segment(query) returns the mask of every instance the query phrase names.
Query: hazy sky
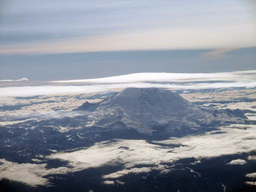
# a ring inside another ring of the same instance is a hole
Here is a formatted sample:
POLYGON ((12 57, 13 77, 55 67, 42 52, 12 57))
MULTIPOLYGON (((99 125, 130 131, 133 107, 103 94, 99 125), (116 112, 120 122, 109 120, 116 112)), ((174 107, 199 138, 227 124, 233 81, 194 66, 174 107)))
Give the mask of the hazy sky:
POLYGON ((44 53, 58 53, 79 52, 102 51, 135 50, 176 49, 211 49, 256 47, 256 32, 255 5, 254 1, 222 0, 148 0, 51 0, 6 0, 0 2, 1 10, 1 20, 0 29, 1 37, 0 54, 4 54, 19 53, 23 54, 44 53))

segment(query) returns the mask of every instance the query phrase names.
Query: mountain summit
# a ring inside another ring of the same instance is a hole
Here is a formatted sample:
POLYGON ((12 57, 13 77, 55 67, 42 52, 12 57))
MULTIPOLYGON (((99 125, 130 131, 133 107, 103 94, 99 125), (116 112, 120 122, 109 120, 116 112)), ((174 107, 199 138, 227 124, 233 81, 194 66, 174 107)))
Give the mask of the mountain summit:
POLYGON ((240 110, 240 113, 229 110, 214 110, 200 107, 186 100, 179 95, 167 89, 153 88, 127 88, 113 97, 109 98, 109 99, 97 104, 90 104, 88 101, 78 108, 78 110, 85 110, 89 112, 88 119, 89 121, 88 126, 94 126, 102 128, 106 128, 107 131, 113 131, 111 132, 126 130, 132 130, 140 134, 151 136, 182 136, 188 134, 192 134, 206 131, 210 128, 229 123, 236 123, 243 122, 246 118, 240 110))
POLYGON ((108 107, 120 107, 127 112, 134 113, 150 114, 156 116, 177 115, 178 112, 184 113, 186 108, 191 105, 190 103, 177 94, 171 91, 166 89, 152 88, 128 88, 119 93, 118 95, 102 105, 108 107))

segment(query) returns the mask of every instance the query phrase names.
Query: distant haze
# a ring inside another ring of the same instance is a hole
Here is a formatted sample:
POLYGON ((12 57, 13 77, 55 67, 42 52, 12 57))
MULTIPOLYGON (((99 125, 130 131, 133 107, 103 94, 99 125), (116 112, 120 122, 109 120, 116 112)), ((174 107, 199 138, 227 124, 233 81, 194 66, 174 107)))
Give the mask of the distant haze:
POLYGON ((256 48, 247 48, 245 49, 238 49, 234 50, 230 49, 208 50, 192 50, 146 51, 134 51, 112 52, 80 53, 58 54, 32 55, 18 55, 0 56, 1 63, 0 66, 0 80, 9 79, 17 80, 25 77, 31 80, 60 80, 81 79, 85 79, 105 77, 128 74, 132 73, 149 72, 188 73, 200 73, 223 72, 237 71, 252 70, 256 70, 256 48))

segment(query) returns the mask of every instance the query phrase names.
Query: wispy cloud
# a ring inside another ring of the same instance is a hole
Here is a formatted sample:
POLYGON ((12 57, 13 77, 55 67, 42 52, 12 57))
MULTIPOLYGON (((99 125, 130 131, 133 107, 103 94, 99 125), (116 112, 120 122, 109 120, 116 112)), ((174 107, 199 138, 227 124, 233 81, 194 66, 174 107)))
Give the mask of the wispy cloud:
POLYGON ((256 179, 256 172, 254 173, 250 173, 246 174, 246 177, 256 179))
POLYGON ((246 181, 245 184, 253 186, 256 186, 256 181, 246 181))
POLYGON ((234 159, 236 160, 233 160, 227 164, 231 165, 245 165, 247 162, 245 160, 241 159, 234 159))
POLYGON ((141 32, 137 32, 96 36, 96 37, 77 37, 62 39, 57 39, 49 41, 37 41, 30 43, 11 43, 0 45, 0 54, 36 54, 55 53, 86 52, 109 51, 138 50, 155 50, 178 49, 222 49, 235 48, 254 47, 256 44, 255 35, 256 27, 252 25, 242 25, 231 27, 222 26, 217 29, 214 27, 201 27, 197 28, 193 27, 187 28, 144 30, 141 32))
POLYGON ((220 59, 222 59, 228 57, 228 55, 226 53, 233 51, 235 49, 218 49, 216 50, 204 53, 203 54, 203 58, 211 60, 220 59))
POLYGON ((1 13, 4 16, 1 25, 1 30, 3 43, 0 47, 0 54, 27 54, 50 53, 86 52, 99 51, 135 50, 176 49, 197 49, 208 48, 223 49, 232 48, 251 47, 256 45, 255 36, 256 27, 251 15, 248 11, 247 7, 237 1, 232 0, 218 1, 214 4, 210 1, 195 1, 187 4, 181 1, 120 1, 114 0, 108 1, 104 0, 94 1, 50 1, 44 2, 38 1, 9 1, 1 13))

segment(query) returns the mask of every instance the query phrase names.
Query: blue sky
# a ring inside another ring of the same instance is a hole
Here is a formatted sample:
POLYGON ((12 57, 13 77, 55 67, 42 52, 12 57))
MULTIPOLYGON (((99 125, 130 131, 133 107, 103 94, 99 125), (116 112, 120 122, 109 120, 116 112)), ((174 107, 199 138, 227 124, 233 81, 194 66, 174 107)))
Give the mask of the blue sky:
POLYGON ((248 47, 255 47, 256 43, 256 33, 255 4, 253 1, 223 0, 217 0, 213 1, 207 0, 195 0, 191 1, 185 0, 98 0, 27 0, 7 0, 1 2, 1 22, 0 27, 1 37, 0 54, 34 54, 57 53, 84 52, 107 51, 134 50, 179 49, 234 49, 248 47))
POLYGON ((254 0, 134 0, 5 0, 0 2, 0 35, 1 39, 0 50, 0 79, 19 79, 25 77, 31 80, 55 80, 64 79, 95 78, 141 72, 180 72, 189 73, 214 72, 250 70, 256 69, 255 59, 256 35, 256 4, 254 0), (166 52, 152 52, 152 50, 169 50, 166 52), (115 51, 129 51, 123 53, 115 51))

